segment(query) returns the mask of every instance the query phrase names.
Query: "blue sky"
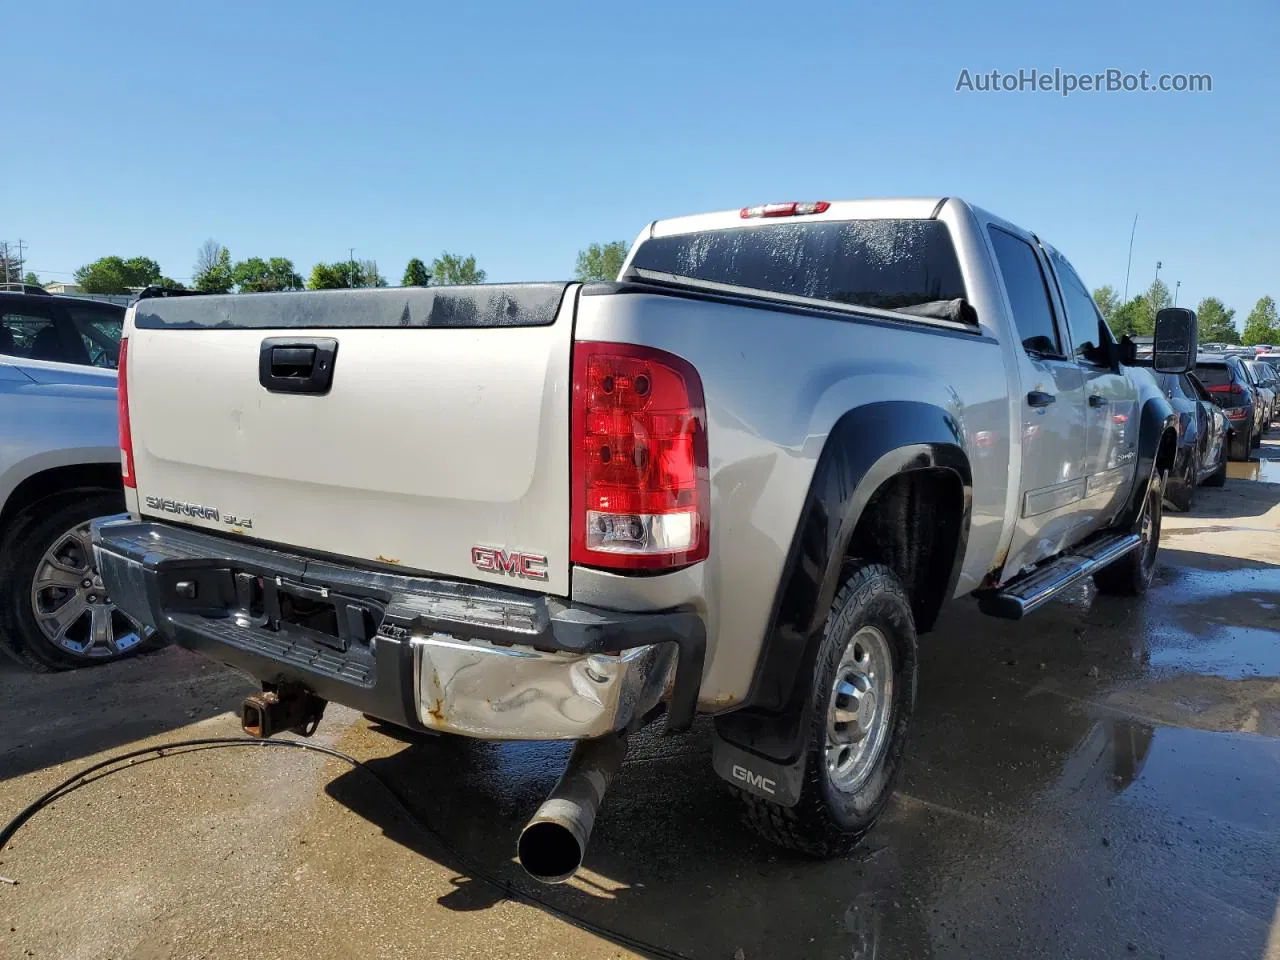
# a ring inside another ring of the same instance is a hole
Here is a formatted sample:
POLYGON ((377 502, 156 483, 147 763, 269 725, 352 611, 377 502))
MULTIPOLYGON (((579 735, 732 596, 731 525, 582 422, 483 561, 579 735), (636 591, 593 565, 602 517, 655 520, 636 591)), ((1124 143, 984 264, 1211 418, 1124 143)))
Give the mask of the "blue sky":
POLYGON ((1139 213, 1130 294, 1150 284, 1157 259, 1170 286, 1181 279, 1180 304, 1219 295, 1243 317, 1263 293, 1279 297, 1280 117, 1280 4, 1267 0, 1211 5, 1200 2, 946 3, 666 2, 603 4, 313 2, 106 5, 47 2, 7 7, 4 53, 7 98, 22 120, 6 124, 0 160, 0 239, 27 241, 28 263, 49 281, 102 254, 151 255, 171 277, 188 278, 200 242, 213 236, 235 257, 288 255, 305 274, 315 261, 344 259, 350 246, 397 281, 408 257, 473 252, 494 281, 568 277, 578 249, 594 240, 630 239, 652 218, 775 200, 905 195, 961 195, 1039 233, 1068 254, 1089 284, 1123 286, 1130 225, 1139 213), (1213 93, 956 93, 959 72, 1040 70, 1210 73, 1213 93))

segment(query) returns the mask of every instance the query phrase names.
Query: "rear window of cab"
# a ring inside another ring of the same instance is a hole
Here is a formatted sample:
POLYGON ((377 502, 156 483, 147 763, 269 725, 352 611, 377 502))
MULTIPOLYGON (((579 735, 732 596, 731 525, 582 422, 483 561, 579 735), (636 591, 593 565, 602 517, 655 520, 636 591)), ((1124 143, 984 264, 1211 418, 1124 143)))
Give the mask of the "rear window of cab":
POLYGON ((946 225, 936 220, 877 219, 868 220, 773 223, 656 237, 644 241, 635 253, 631 267, 680 277, 844 304, 890 310, 964 298, 966 294, 956 250, 946 225))

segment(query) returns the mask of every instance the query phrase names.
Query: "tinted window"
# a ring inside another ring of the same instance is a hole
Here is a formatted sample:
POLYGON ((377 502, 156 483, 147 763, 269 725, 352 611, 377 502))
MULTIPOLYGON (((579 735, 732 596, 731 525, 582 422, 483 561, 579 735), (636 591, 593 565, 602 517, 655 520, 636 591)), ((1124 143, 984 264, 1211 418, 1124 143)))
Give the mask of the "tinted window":
POLYGON ((1099 362, 1098 350, 1101 343, 1101 316, 1088 290, 1065 258, 1055 252, 1052 258, 1060 281, 1075 358, 1092 362, 1099 362))
POLYGON ((1045 278, 1033 248, 1025 241, 993 226, 989 232, 1014 315, 1014 320, 1024 347, 1027 351, 1038 354, 1061 356, 1062 352, 1056 329, 1045 278))
POLYGON ((65 349, 53 320, 48 317, 38 315, 33 311, 25 314, 20 307, 0 315, 0 354, 30 359, 65 361, 65 349))
POLYGON ((1255 381, 1246 364, 1242 361, 1237 361, 1238 365, 1237 375, 1246 383, 1250 385, 1255 385, 1255 381))
POLYGON ((1184 393, 1189 397, 1200 400, 1207 401, 1210 399, 1197 378, 1189 374, 1185 374, 1180 377, 1184 393))
POLYGON ((781 223, 658 237, 645 241, 637 251, 631 267, 783 294, 886 309, 964 298, 965 292, 955 249, 945 225, 937 221, 897 220, 781 223))
POLYGON ((1256 361, 1246 361, 1245 365, 1249 370, 1255 382, 1268 384, 1273 376, 1272 372, 1269 366, 1256 361))
POLYGON ((1229 386, 1232 382, 1232 375, 1225 364, 1198 364, 1195 369, 1196 376, 1205 387, 1222 386, 1229 386))
POLYGON ((88 362, 93 365, 115 369, 117 365, 125 310, 120 308, 67 303, 64 307, 72 320, 88 354, 88 362))

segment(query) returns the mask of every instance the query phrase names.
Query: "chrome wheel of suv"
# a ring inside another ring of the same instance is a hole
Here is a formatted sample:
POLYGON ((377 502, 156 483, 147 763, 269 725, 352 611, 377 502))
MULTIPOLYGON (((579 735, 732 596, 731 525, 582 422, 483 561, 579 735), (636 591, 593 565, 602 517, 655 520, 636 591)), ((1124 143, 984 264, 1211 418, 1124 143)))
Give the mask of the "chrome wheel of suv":
POLYGON ((142 642, 147 636, 146 628, 113 605, 94 563, 88 522, 84 522, 64 532, 49 545, 37 563, 30 591, 31 608, 38 626, 46 638, 66 654, 87 659, 115 657, 142 642))

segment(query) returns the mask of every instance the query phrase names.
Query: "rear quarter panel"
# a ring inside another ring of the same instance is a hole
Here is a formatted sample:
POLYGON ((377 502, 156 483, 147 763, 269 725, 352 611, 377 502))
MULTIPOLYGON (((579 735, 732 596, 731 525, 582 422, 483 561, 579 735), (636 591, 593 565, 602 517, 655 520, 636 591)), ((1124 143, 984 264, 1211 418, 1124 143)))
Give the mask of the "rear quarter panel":
POLYGON ((913 323, 873 323, 641 293, 580 296, 576 338, 645 344, 672 352, 692 362, 702 378, 706 398, 712 493, 711 553, 706 563, 671 575, 639 579, 576 567, 571 596, 584 602, 634 609, 689 603, 698 608, 708 622, 708 653, 700 701, 703 709, 716 711, 738 704, 749 689, 799 515, 827 437, 838 419, 853 408, 883 401, 906 400, 935 406, 949 417, 973 470, 972 524, 957 593, 972 591, 990 568, 1003 537, 1011 459, 1009 393, 1001 347, 994 337, 930 329, 913 323))

